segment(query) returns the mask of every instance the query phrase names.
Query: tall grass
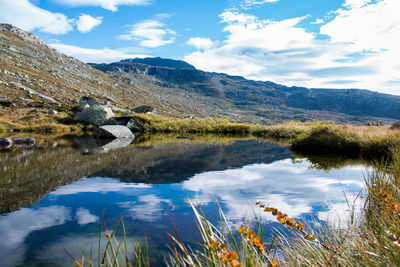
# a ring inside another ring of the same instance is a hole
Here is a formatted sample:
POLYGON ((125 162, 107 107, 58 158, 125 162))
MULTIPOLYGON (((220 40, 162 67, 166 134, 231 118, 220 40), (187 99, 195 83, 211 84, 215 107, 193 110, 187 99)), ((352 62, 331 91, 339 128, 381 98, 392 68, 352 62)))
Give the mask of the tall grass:
MULTIPOLYGON (((325 229, 319 235, 331 249, 324 249, 304 241, 298 242, 292 242, 284 237, 280 241, 283 245, 286 265, 295 266, 305 265, 316 266, 400 266, 400 193, 400 152, 397 150, 392 153, 392 160, 378 163, 372 171, 368 173, 365 181, 368 194, 364 203, 358 223, 355 222, 354 216, 350 217, 345 227, 331 226, 325 229)), ((355 208, 350 205, 349 208, 355 208)))
POLYGON ((128 250, 127 236, 129 232, 126 228, 122 216, 111 231, 108 229, 103 217, 102 217, 99 234, 98 246, 95 253, 93 253, 93 247, 88 254, 82 247, 82 254, 78 259, 68 251, 64 249, 76 266, 81 267, 87 266, 92 267, 96 266, 103 267, 130 267, 134 266, 139 267, 147 267, 151 266, 150 263, 149 253, 147 239, 145 239, 145 247, 142 247, 138 242, 134 244, 133 254, 129 248, 128 250), (117 238, 117 233, 119 229, 122 233, 122 236, 117 238), (103 241, 104 236, 105 240, 103 241))

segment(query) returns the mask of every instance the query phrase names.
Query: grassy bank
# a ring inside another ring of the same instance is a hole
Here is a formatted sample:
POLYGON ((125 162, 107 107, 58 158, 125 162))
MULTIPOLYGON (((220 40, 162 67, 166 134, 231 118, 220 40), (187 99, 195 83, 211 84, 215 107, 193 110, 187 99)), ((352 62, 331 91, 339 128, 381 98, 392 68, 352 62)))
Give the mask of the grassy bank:
MULTIPOLYGON (((400 146, 400 129, 391 130, 389 126, 357 126, 325 122, 303 122, 291 121, 276 125, 259 125, 233 122, 227 118, 183 118, 169 117, 153 114, 138 114, 133 116, 142 130, 146 133, 189 134, 207 134, 230 135, 249 136, 276 141, 282 141, 292 145, 292 150, 315 154, 322 154, 343 155, 360 158, 387 158, 391 156, 390 152, 392 147, 400 146)), ((94 127, 77 123, 72 120, 69 113, 61 112, 56 115, 51 115, 42 110, 24 110, 21 114, 4 115, 0 124, 0 132, 8 132, 11 128, 19 132, 56 133, 67 133, 80 134, 84 132, 93 132, 94 127)))
POLYGON ((154 133, 179 133, 184 134, 203 133, 249 135, 266 139, 283 140, 291 144, 293 150, 301 151, 316 154, 322 154, 345 155, 353 157, 374 158, 387 158, 391 156, 391 148, 396 147, 400 145, 400 130, 393 130, 388 126, 356 126, 332 123, 330 122, 301 122, 291 121, 276 125, 261 125, 238 123, 231 122, 227 119, 211 118, 186 118, 182 119, 178 118, 172 118, 150 114, 135 116, 139 124, 145 132, 154 133))

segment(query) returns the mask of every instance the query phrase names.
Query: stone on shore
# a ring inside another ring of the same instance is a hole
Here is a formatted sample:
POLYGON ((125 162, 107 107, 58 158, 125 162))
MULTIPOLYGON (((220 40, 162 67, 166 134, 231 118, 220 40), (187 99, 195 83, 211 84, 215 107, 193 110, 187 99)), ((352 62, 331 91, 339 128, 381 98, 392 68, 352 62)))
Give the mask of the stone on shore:
POLYGON ((30 137, 24 137, 22 138, 18 138, 13 141, 15 145, 19 145, 32 146, 35 144, 35 139, 30 137))
POLYGON ((393 123, 390 129, 400 129, 400 121, 397 121, 393 123))
POLYGON ((133 112, 138 113, 147 113, 152 112, 156 109, 154 107, 147 105, 143 105, 132 109, 133 112))
POLYGON ((95 138, 104 139, 108 139, 123 138, 132 139, 134 138, 134 134, 130 131, 128 127, 120 125, 105 125, 100 127, 95 131, 94 136, 95 138))
POLYGON ((86 96, 82 96, 79 101, 79 105, 82 109, 83 108, 88 105, 88 106, 99 105, 101 104, 95 99, 91 97, 86 96))
POLYGON ((99 126, 106 124, 113 116, 114 118, 114 114, 111 109, 108 105, 96 105, 88 106, 86 103, 86 108, 85 108, 75 116, 74 120, 78 121, 82 121, 91 124, 98 126, 99 126))
POLYGON ((0 138, 0 148, 8 148, 12 146, 13 145, 13 141, 9 138, 0 138))

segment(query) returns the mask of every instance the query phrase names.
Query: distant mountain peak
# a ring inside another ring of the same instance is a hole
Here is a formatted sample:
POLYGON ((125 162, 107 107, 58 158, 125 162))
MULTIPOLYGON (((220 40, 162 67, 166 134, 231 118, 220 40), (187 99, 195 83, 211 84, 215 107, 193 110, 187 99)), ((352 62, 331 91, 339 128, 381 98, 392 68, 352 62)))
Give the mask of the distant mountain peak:
POLYGON ((196 69, 194 66, 186 62, 181 60, 177 60, 169 59, 158 57, 149 57, 145 58, 137 58, 121 60, 120 62, 138 63, 153 66, 163 67, 167 67, 179 69, 196 69))

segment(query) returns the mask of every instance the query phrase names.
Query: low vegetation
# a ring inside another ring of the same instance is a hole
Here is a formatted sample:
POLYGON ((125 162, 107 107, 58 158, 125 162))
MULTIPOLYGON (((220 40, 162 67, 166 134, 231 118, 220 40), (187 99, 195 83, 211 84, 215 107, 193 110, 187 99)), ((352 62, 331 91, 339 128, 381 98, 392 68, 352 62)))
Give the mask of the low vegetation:
POLYGON ((266 139, 283 140, 291 144, 293 150, 301 151, 316 154, 322 154, 345 155, 353 157, 372 158, 389 158, 391 155, 391 148, 400 145, 400 129, 390 129, 390 126, 358 126, 339 124, 328 122, 301 122, 291 121, 276 125, 261 125, 238 123, 232 122, 228 119, 224 118, 186 118, 182 119, 178 118, 172 118, 151 114, 134 116, 145 132, 178 133, 188 134, 197 133, 230 134, 243 135, 249 135, 266 139))

